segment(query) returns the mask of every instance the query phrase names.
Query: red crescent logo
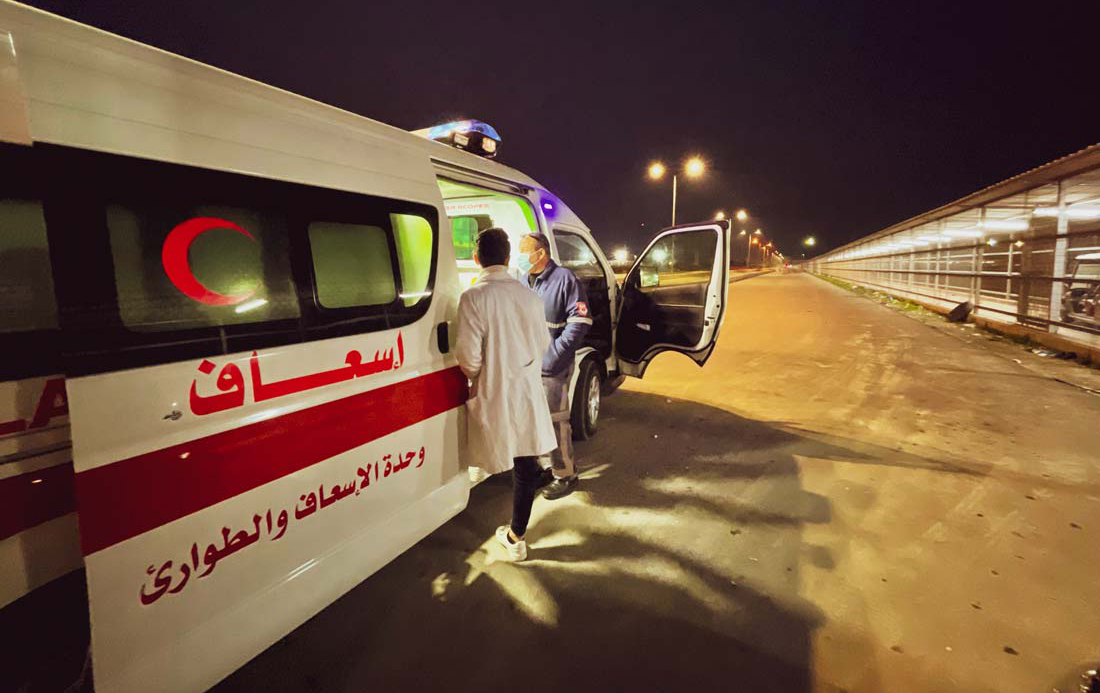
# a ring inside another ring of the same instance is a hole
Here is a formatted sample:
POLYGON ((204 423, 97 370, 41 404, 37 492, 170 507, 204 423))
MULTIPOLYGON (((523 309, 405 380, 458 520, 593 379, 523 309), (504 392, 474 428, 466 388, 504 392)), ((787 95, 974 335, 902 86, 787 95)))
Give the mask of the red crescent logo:
POLYGON ((234 230, 254 241, 254 237, 246 230, 229 221, 211 217, 196 217, 188 220, 176 226, 168 235, 162 247, 162 263, 168 279, 183 293, 190 298, 203 304, 221 306, 238 304, 255 294, 255 289, 237 295, 226 295, 211 291, 199 282, 192 273, 188 259, 189 246, 201 234, 214 229, 222 228, 234 230))

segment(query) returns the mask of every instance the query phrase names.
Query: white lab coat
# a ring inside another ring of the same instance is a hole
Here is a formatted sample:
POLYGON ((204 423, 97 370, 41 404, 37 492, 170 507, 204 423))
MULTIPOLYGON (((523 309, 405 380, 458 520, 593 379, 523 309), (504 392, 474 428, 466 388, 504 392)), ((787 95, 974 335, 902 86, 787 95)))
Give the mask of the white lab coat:
POLYGON ((547 454, 557 447, 552 421, 541 380, 541 362, 550 342, 542 301, 535 293, 510 276, 504 266, 492 266, 483 270, 475 285, 462 295, 459 303, 456 354, 459 365, 472 383, 467 408, 469 464, 494 473, 511 470, 514 457, 547 454))

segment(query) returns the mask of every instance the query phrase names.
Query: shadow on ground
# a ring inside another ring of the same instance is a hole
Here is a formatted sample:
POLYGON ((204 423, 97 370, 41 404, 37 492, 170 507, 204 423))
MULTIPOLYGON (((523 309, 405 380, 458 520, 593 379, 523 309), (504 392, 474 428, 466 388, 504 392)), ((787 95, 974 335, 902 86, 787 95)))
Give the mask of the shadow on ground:
POLYGON ((89 638, 89 623, 86 582, 83 570, 77 570, 53 581, 0 610, 0 631, 5 643, 0 649, 0 691, 14 691, 18 693, 51 693, 64 690, 77 680, 84 666, 89 638))
POLYGON ((529 562, 510 565, 488 538, 510 512, 510 481, 505 474, 475 487, 467 510, 217 686, 214 691, 361 691, 380 686, 390 690, 424 689, 561 691, 566 689, 737 690, 798 692, 811 690, 812 634, 823 616, 799 596, 799 567, 806 564, 833 569, 828 549, 803 544, 802 526, 830 521, 830 502, 801 488, 796 455, 852 460, 891 459, 896 463, 943 468, 940 463, 892 451, 876 451, 834 439, 824 441, 704 405, 625 391, 605 402, 603 429, 595 441, 577 446, 585 471, 580 491, 562 501, 536 503, 529 562))

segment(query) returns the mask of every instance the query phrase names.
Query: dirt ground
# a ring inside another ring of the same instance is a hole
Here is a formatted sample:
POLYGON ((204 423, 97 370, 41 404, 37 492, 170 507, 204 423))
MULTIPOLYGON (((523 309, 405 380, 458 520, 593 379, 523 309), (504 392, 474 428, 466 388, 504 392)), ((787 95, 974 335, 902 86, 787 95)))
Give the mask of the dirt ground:
POLYGON ((528 563, 508 564, 490 534, 510 513, 510 480, 502 476, 476 486, 467 510, 222 683, 215 691, 505 690, 798 691, 1052 691, 1100 654, 1100 602, 1097 598, 1100 535, 1100 397, 1046 372, 1021 348, 940 328, 804 274, 768 274, 731 285, 730 304, 719 347, 702 370, 681 355, 660 356, 646 375, 605 400, 597 439, 576 446, 584 471, 580 490, 564 500, 535 502, 528 563))

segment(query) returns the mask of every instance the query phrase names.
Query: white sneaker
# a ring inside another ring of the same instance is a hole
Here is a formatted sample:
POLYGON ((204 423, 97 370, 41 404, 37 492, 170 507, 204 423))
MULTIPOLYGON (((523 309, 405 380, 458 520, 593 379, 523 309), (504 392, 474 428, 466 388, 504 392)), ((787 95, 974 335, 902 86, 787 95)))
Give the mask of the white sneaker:
POLYGON ((495 535, 498 541, 506 550, 509 560, 516 562, 525 560, 527 556, 527 547, 526 542, 522 540, 515 542, 511 541, 509 537, 509 526, 505 525, 497 528, 495 535))

